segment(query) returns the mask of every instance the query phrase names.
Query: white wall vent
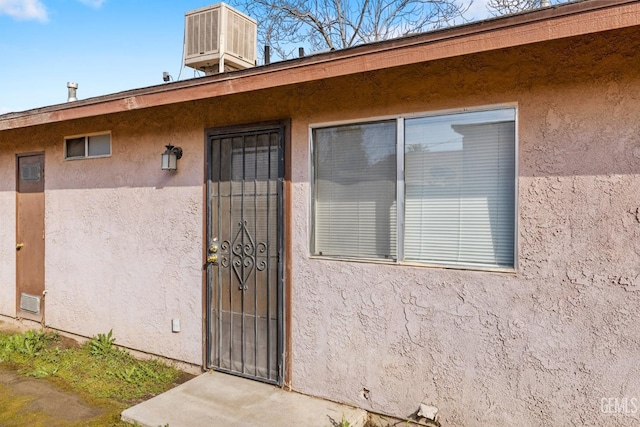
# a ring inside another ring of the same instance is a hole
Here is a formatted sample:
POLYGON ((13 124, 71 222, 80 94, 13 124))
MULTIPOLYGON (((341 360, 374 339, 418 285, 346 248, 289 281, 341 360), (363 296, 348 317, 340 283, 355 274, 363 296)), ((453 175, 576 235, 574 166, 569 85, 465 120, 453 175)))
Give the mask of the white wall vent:
POLYGON ((219 3, 211 6, 190 11, 185 14, 185 49, 184 64, 209 74, 238 70, 255 66, 257 52, 257 25, 256 21, 223 3, 219 3))

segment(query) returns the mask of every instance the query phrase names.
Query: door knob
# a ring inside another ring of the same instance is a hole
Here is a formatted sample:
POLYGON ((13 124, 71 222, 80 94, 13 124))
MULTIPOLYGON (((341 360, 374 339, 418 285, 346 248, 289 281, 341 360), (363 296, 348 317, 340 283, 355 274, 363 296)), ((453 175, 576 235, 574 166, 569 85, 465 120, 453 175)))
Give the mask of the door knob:
POLYGON ((210 263, 216 263, 218 260, 218 256, 214 254, 215 255, 209 255, 207 258, 207 262, 210 263))
POLYGON ((24 247, 24 243, 20 243, 16 244, 16 250, 19 250, 24 247))

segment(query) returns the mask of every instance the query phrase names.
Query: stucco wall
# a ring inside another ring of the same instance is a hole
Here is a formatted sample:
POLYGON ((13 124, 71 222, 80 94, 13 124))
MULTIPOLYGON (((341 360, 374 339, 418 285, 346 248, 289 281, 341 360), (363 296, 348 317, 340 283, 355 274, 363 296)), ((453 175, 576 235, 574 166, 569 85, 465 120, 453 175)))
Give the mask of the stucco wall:
POLYGON ((309 160, 307 123, 295 122, 293 140, 293 389, 393 415, 410 416, 422 401, 439 407, 443 426, 518 425, 633 425, 639 419, 630 398, 640 411, 640 311, 640 144, 640 109, 639 36, 627 33, 564 41, 548 46, 517 49, 365 76, 361 80, 328 82, 323 88, 334 108, 317 107, 309 115, 311 123, 513 102, 518 104, 519 147, 518 214, 519 267, 516 274, 508 274, 309 259, 309 160), (612 402, 604 398, 628 399, 628 414, 608 415, 612 402))
MULTIPOLYGON (((16 241, 16 195, 15 176, 16 172, 15 157, 12 155, 4 155, 0 154, 0 261, 0 305, 0 314, 11 316, 15 316, 16 310, 16 251, 15 247, 16 241)), ((12 146, 11 142, 7 142, 7 145, 12 146)))
POLYGON ((246 94, 0 133, 2 176, 0 215, 0 253, 9 256, 0 273, 0 313, 11 315, 15 305, 14 210, 15 152, 46 151, 46 238, 47 324, 87 336, 112 329, 120 344, 196 363, 201 363, 204 128, 292 118, 290 217, 288 221, 293 247, 286 253, 291 263, 291 384, 295 390, 398 416, 410 416, 423 401, 439 407, 444 426, 503 425, 632 425, 635 417, 601 413, 602 398, 640 398, 638 306, 640 302, 640 126, 636 116, 640 108, 640 35, 631 30, 556 42, 246 94), (310 183, 308 133, 310 124, 460 108, 517 102, 519 134, 518 221, 519 266, 516 274, 509 274, 310 259, 309 254, 310 183), (113 155, 109 158, 66 162, 62 159, 62 136, 111 130, 113 155), (176 174, 160 171, 159 156, 167 143, 179 144, 186 151, 176 174), (181 318, 182 333, 171 334, 170 319, 181 318))
MULTIPOLYGON (((14 234, 10 239, 2 239, 2 252, 12 249, 5 242, 15 240, 15 193, 10 192, 15 188, 15 153, 45 151, 45 249, 46 325, 87 337, 112 330, 119 344, 152 353, 198 364, 202 363, 202 261, 204 132, 201 124, 176 115, 176 111, 147 111, 128 115, 117 115, 24 129, 2 135, 15 143, 15 151, 6 150, 2 158, 11 174, 1 181, 9 187, 0 194, 8 202, 2 204, 3 221, 0 236, 14 234), (105 158, 64 161, 63 137, 102 131, 112 131, 112 156, 105 158), (168 143, 183 146, 184 154, 175 173, 160 170, 160 155, 168 143), (172 333, 170 321, 175 318, 181 320, 181 333, 172 333)), ((15 315, 15 255, 3 257, 0 314, 15 315)))
POLYGON ((296 98, 278 91, 270 93, 244 95, 17 129, 0 132, 0 219, 0 260, 0 315, 16 316, 15 267, 15 155, 19 153, 45 152, 45 250, 46 326, 88 337, 112 330, 118 344, 142 351, 196 364, 203 364, 203 284, 205 148, 205 129, 209 128, 290 117, 296 98), (111 131, 112 156, 103 158, 64 161, 63 137, 111 131), (160 156, 166 144, 181 145, 184 153, 176 172, 161 171, 160 156), (181 333, 171 333, 171 319, 180 319, 181 333), (278 107, 267 109, 263 105, 274 105, 278 107), (264 102, 255 102, 256 96, 264 102))

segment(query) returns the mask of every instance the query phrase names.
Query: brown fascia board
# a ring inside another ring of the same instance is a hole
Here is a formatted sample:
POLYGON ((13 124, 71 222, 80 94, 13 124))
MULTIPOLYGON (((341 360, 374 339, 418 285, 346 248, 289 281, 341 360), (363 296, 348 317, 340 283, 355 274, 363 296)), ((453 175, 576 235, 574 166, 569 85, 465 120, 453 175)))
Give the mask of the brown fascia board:
POLYGON ((234 72, 215 75, 122 92, 0 116, 0 130, 5 130, 178 103, 307 82, 453 57, 623 28, 640 25, 640 0, 585 0, 509 16, 496 18, 421 34, 324 53, 234 72))

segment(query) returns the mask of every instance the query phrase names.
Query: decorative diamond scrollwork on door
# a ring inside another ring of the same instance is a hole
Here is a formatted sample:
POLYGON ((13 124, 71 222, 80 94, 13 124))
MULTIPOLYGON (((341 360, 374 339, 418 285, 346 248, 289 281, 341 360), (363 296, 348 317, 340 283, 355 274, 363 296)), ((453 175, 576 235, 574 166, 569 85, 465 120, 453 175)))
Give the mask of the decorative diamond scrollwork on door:
POLYGON ((247 282, 255 267, 258 271, 263 271, 267 265, 267 260, 263 259, 256 260, 257 256, 261 258, 267 251, 267 244, 263 242, 255 243, 253 238, 247 228, 247 221, 240 221, 238 224, 240 227, 234 238, 233 242, 226 240, 221 243, 220 247, 221 253, 220 266, 224 268, 231 266, 239 282, 238 289, 243 290, 247 290, 247 282))

